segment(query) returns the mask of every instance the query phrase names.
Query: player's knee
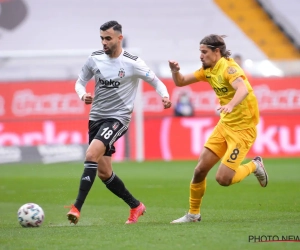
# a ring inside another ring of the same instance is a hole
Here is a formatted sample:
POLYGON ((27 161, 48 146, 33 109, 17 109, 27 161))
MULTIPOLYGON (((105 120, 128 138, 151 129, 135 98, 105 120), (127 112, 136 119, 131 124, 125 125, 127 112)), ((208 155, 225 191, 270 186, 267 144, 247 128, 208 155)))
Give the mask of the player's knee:
POLYGON ((194 169, 194 177, 203 179, 205 178, 207 174, 207 170, 205 170, 205 169, 198 166, 194 169))
POLYGON ((232 181, 231 178, 229 178, 225 176, 218 176, 217 174, 216 179, 216 181, 222 186, 228 186, 230 185, 232 181))
POLYGON ((105 173, 98 171, 98 177, 103 181, 107 179, 107 175, 105 173))
POLYGON ((111 178, 113 172, 112 169, 109 164, 105 163, 107 162, 100 161, 98 164, 98 177, 103 181, 105 181, 109 179, 110 178, 111 178))
POLYGON ((106 181, 112 176, 112 172, 107 170, 99 169, 98 170, 98 176, 102 181, 106 181))
POLYGON ((97 162, 98 162, 98 156, 95 152, 94 154, 93 151, 89 150, 87 150, 85 158, 86 161, 97 162))

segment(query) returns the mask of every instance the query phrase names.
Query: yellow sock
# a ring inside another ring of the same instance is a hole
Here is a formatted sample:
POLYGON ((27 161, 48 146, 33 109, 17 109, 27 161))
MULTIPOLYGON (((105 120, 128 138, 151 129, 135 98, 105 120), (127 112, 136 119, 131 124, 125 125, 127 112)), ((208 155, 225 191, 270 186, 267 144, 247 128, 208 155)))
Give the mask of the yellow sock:
POLYGON ((205 178, 202 182, 194 184, 192 182, 190 185, 190 195, 189 202, 190 204, 189 213, 194 214, 199 214, 200 212, 200 207, 202 200, 202 196, 203 198, 206 188, 206 180, 205 178))
POLYGON ((252 161, 251 161, 246 164, 242 165, 240 165, 236 170, 236 172, 232 180, 231 185, 237 183, 241 181, 246 177, 252 173, 256 170, 256 166, 254 162, 252 161))

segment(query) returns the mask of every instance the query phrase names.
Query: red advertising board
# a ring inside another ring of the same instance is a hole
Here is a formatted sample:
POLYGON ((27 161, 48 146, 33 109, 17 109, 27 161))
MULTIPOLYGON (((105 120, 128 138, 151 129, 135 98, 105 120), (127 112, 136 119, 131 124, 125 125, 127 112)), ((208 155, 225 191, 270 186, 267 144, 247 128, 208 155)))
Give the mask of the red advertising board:
MULTIPOLYGON (((90 106, 84 105, 75 92, 74 87, 75 81, 45 81, 43 82, 18 82, 0 83, 0 146, 11 145, 23 146, 28 145, 60 144, 87 143, 87 123, 90 106)), ((188 118, 173 117, 173 109, 164 110, 160 98, 152 86, 146 83, 143 84, 144 127, 145 135, 145 158, 150 160, 163 159, 167 160, 184 159, 197 159, 207 137, 219 118, 215 114, 215 94, 207 83, 199 83, 181 88, 175 87, 173 81, 169 79, 163 79, 169 91, 171 100, 175 103, 179 94, 183 91, 188 92, 195 108, 196 117, 188 118)), ((252 85, 259 101, 261 121, 258 127, 258 136, 255 144, 249 153, 250 157, 258 154, 266 157, 281 157, 300 156, 300 78, 253 78, 252 85)), ((131 158, 135 160, 135 125, 133 121, 130 126, 131 158)), ((121 160, 124 158, 124 140, 118 141, 117 158, 121 160)), ((88 91, 93 92, 93 80, 88 85, 88 91)))
MULTIPOLYGON (((251 84, 257 97, 260 109, 260 113, 263 114, 294 113, 296 112, 300 113, 300 77, 295 77, 293 78, 253 78, 251 84)), ((216 97, 215 93, 211 88, 209 84, 205 82, 201 82, 183 87, 176 87, 171 79, 165 79, 164 82, 168 89, 173 104, 175 104, 179 95, 183 92, 187 92, 194 106, 196 116, 206 115, 215 113, 216 105, 216 97)), ((168 115, 172 115, 174 110, 163 110, 161 106, 161 102, 160 98, 150 84, 143 84, 144 91, 144 95, 143 97, 145 114, 153 116, 168 115)))
MULTIPOLYGON (((0 120, 49 119, 59 119, 80 118, 87 117, 89 112, 90 107, 83 104, 75 92, 74 87, 75 81, 38 81, 34 82, 4 82, 0 83, 0 120)), ((300 113, 300 77, 292 78, 253 78, 251 82, 258 100, 261 114, 296 113, 300 113)), ((208 83, 201 82, 180 88, 175 86, 171 79, 162 79, 169 91, 172 102, 176 103, 178 97, 181 92, 188 92, 195 109, 195 115, 198 116, 215 114, 216 100, 215 94, 208 83)), ((151 85, 143 83, 143 103, 145 116, 164 116, 173 115, 173 109, 164 110, 161 101, 161 99, 151 85)), ((92 80, 87 86, 89 92, 93 93, 94 83, 92 80)))
MULTIPOLYGON (((145 158, 149 160, 156 160, 160 159, 169 160, 197 159, 205 142, 218 120, 218 116, 205 116, 207 117, 183 118, 176 117, 154 118, 146 118, 144 125, 145 139, 144 137, 145 158)), ((87 129, 87 120, 73 120, 69 121, 61 120, 46 120, 44 121, 14 122, 4 123, 0 121, 0 146, 16 145, 17 146, 32 146, 50 144, 84 144, 88 142, 87 129)), ((300 114, 292 116, 292 115, 279 116, 271 115, 262 116, 258 128, 258 135, 255 143, 249 153, 249 156, 261 155, 265 157, 287 157, 300 156, 300 114)), ((131 159, 135 159, 135 123, 133 122, 130 127, 130 145, 131 159)), ((116 156, 120 160, 124 159, 124 140, 118 141, 116 146, 117 152, 116 156)))
MULTIPOLYGON (((218 120, 218 117, 208 117, 192 118, 168 117, 161 119, 150 119, 145 121, 145 155, 146 159, 160 159, 169 160, 198 159, 201 151, 206 140, 209 136, 218 120)), ((300 114, 293 116, 286 115, 280 117, 273 115, 262 116, 259 124, 257 127, 258 135, 255 143, 248 154, 249 157, 260 155, 264 157, 300 157, 300 114)))
MULTIPOLYGON (((75 81, 38 81, 34 82, 16 82, 0 83, 0 120, 15 120, 48 119, 65 119, 83 117, 87 117, 90 106, 85 106, 79 98, 75 91, 75 81)), ((89 84, 89 90, 93 88, 93 83, 89 84)))

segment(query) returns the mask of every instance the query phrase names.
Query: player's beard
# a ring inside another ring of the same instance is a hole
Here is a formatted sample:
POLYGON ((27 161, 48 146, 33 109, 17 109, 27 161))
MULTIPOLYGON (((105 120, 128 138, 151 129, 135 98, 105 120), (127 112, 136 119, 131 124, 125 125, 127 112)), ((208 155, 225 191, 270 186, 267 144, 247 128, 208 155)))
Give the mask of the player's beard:
POLYGON ((117 47, 117 44, 112 45, 109 49, 109 46, 107 50, 105 50, 105 54, 110 55, 112 55, 115 51, 117 47))
POLYGON ((112 53, 111 49, 107 48, 107 50, 104 50, 105 54, 109 55, 113 54, 112 53))
POLYGON ((205 69, 207 69, 211 67, 203 62, 202 64, 202 68, 205 69))

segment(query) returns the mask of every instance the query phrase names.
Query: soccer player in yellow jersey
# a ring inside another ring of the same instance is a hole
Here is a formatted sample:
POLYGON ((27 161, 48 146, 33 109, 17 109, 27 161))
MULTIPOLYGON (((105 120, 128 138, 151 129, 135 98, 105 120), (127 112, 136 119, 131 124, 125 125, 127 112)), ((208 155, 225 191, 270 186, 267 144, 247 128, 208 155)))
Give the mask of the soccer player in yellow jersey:
POLYGON ((259 113, 258 104, 252 88, 244 72, 240 67, 230 56, 230 51, 226 50, 226 45, 223 39, 226 36, 210 35, 203 38, 200 43, 200 57, 203 67, 193 73, 184 75, 180 73, 180 65, 175 61, 169 61, 169 64, 175 84, 180 87, 199 82, 208 82, 215 92, 220 102, 218 109, 220 112, 220 119, 204 146, 195 169, 193 177, 190 184, 189 211, 187 214, 171 223, 197 222, 201 220, 200 207, 206 188, 206 177, 211 168, 221 159, 220 165, 216 174, 216 179, 219 184, 223 186, 228 186, 239 182, 252 173, 254 173, 262 187, 266 187, 268 182, 268 176, 264 167, 262 158, 258 156, 248 163, 241 165, 249 150, 255 141, 257 134, 256 126, 259 121, 259 113))

